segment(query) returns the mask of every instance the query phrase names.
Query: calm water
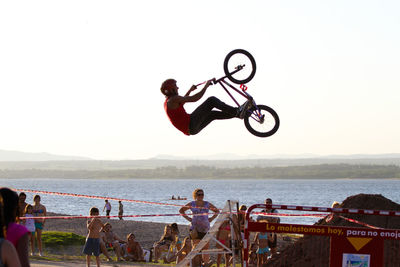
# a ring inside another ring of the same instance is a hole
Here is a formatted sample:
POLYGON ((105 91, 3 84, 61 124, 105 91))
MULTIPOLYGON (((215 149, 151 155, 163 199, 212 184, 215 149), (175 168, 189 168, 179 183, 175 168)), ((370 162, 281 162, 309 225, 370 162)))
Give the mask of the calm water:
MULTIPOLYGON (((349 196, 361 193, 380 194, 400 204, 400 195, 398 190, 400 186, 400 180, 193 180, 189 179, 171 180, 98 180, 76 179, 0 179, 0 186, 5 186, 15 188, 81 194, 166 203, 185 204, 190 200, 193 189, 202 188, 205 192, 205 200, 209 201, 219 208, 223 208, 227 199, 237 200, 242 204, 249 206, 256 203, 263 203, 266 197, 271 197, 276 204, 283 204, 328 207, 334 201, 341 202, 349 196), (168 199, 173 195, 187 197, 188 201, 172 201, 168 199)), ((77 215, 87 215, 90 207, 97 206, 102 210, 104 206, 104 200, 41 194, 42 200, 48 211, 77 215)), ((128 215, 159 214, 177 214, 179 207, 124 202, 124 214, 128 215)), ((136 220, 142 220, 160 222, 177 222, 181 224, 188 224, 186 220, 178 216, 169 216, 167 217, 158 217, 136 218, 136 220)), ((302 217, 281 218, 281 222, 305 223, 312 223, 319 219, 302 217)), ((117 201, 111 201, 113 209, 110 215, 118 215, 118 205, 117 201)), ((34 193, 27 193, 27 202, 31 204, 34 193)), ((283 210, 279 213, 290 213, 283 210)))

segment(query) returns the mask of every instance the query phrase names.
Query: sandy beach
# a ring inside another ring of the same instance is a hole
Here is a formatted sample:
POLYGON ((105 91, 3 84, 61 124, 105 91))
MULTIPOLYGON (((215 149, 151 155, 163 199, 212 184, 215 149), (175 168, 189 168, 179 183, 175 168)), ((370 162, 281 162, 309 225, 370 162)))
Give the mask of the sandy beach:
MULTIPOLYGON (((112 226, 113 231, 122 239, 126 239, 127 234, 134 233, 138 242, 146 249, 152 247, 153 243, 159 240, 166 224, 165 223, 149 222, 126 220, 100 218, 104 223, 109 222, 112 226)), ((56 231, 69 232, 84 236, 87 236, 86 219, 48 219, 46 222, 44 231, 56 231)), ((189 225, 179 225, 180 237, 184 237, 188 235, 189 225)), ((48 216, 62 216, 64 215, 49 212, 48 216)))
MULTIPOLYGON (((79 267, 85 267, 86 263, 83 261, 77 261, 51 262, 43 260, 32 260, 31 262, 31 266, 34 267, 61 267, 59 266, 66 267, 70 267, 74 266, 79 267)), ((101 262, 101 266, 114 266, 112 267, 119 266, 134 266, 138 267, 145 266, 145 264, 135 263, 129 262, 121 262, 115 263, 117 262, 111 263, 105 262, 101 262)), ((96 266, 95 262, 92 262, 91 266, 96 266)), ((157 267, 162 265, 152 265, 150 266, 157 267)))
MULTIPOLYGON (((126 239, 126 236, 131 232, 135 234, 137 240, 145 250, 152 248, 154 242, 158 241, 162 235, 166 223, 150 222, 127 220, 100 218, 104 223, 109 222, 112 226, 113 231, 122 239, 126 239)), ((52 248, 46 248, 44 245, 44 257, 35 256, 30 258, 31 266, 38 267, 69 266, 86 266, 84 258, 78 258, 75 256, 84 256, 82 253, 82 247, 78 246, 64 248, 60 249, 52 248)), ((57 231, 74 233, 83 236, 87 236, 86 219, 82 218, 83 219, 50 219, 46 220, 44 231, 57 231)), ((101 255, 101 262, 102 266, 150 266, 154 267, 166 265, 158 265, 153 263, 149 263, 127 262, 107 262, 104 256, 101 255)), ((189 233, 189 224, 187 225, 178 225, 180 233, 179 236, 182 241, 189 233)), ((69 215, 48 212, 48 216, 67 216, 69 215)), ((285 241, 278 237, 278 243, 280 244, 285 241)), ((91 266, 95 266, 95 261, 93 256, 91 266)), ((211 241, 211 246, 215 245, 215 241, 211 241)), ((115 254, 111 252, 111 256, 114 256, 115 261, 115 254)))
MULTIPOLYGON (((330 252, 331 245, 329 236, 299 235, 295 237, 291 235, 278 234, 278 254, 268 260, 268 266, 274 267, 285 266, 329 266, 330 252)), ((162 234, 165 224, 161 223, 119 220, 111 219, 103 219, 104 222, 110 222, 115 232, 123 239, 130 232, 134 232, 140 244, 141 243, 143 248, 147 249, 151 248, 154 242, 159 240, 162 234)), ((360 227, 364 224, 384 229, 400 229, 400 218, 394 217, 389 219, 385 216, 353 214, 344 214, 336 214, 332 221, 319 220, 315 225, 325 226, 360 227)), ((347 198, 340 204, 342 208, 360 209, 390 211, 400 211, 400 205, 380 195, 364 194, 358 194, 347 198)), ((85 266, 84 258, 76 256, 82 256, 81 247, 75 247, 67 251, 57 250, 49 251, 50 256, 56 255, 55 259, 49 259, 52 263, 49 265, 46 258, 31 257, 32 266, 85 266), (63 257, 63 255, 74 255, 76 258, 70 257, 63 257)), ((86 232, 86 219, 73 219, 69 220, 49 219, 46 223, 45 230, 49 230, 71 232, 85 236, 86 232)), ((389 266, 400 266, 400 258, 398 254, 399 240, 385 240, 385 248, 382 252, 385 256, 385 262, 390 264, 389 266)), ((103 257, 102 266, 139 266, 144 265, 139 263, 123 262, 106 262, 103 257)), ((189 225, 179 225, 181 239, 188 234, 189 225)), ((149 263, 147 266, 158 266, 149 263)), ((215 244, 210 243, 211 247, 215 244)))
MULTIPOLYGON (((158 241, 163 233, 164 228, 166 224, 164 223, 149 222, 113 219, 102 218, 103 223, 109 222, 112 226, 113 231, 124 241, 129 233, 134 233, 138 242, 139 242, 144 249, 150 249, 153 245, 154 242, 158 241)), ((68 258, 68 256, 84 256, 81 252, 82 247, 73 247, 61 250, 57 250, 44 247, 44 256, 49 255, 58 255, 61 261, 50 261, 45 258, 42 259, 37 256, 31 257, 31 266, 39 267, 64 266, 86 266, 84 260, 69 259, 63 259, 63 257, 68 258)), ((46 221, 44 231, 57 231, 74 233, 83 236, 87 236, 86 219, 48 219, 46 221)), ((102 266, 144 266, 140 263, 124 262, 107 262, 103 260, 102 262, 102 266)), ((179 225, 180 237, 182 238, 188 235, 189 225, 179 225)), ((48 212, 48 216, 69 216, 67 215, 48 212)), ((92 260, 92 265, 95 266, 94 257, 92 260)), ((150 265, 154 267, 158 265, 150 265)))

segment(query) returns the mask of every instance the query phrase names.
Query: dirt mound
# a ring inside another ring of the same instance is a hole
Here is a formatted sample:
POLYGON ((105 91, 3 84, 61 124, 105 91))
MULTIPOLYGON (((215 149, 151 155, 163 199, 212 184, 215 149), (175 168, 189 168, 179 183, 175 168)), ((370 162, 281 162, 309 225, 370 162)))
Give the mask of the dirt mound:
MULTIPOLYGON (((266 266, 271 267, 290 267, 294 266, 309 267, 318 267, 329 266, 330 237, 305 236, 296 242, 283 250, 280 254, 270 260, 266 266)), ((352 215, 348 214, 339 214, 327 223, 323 218, 314 225, 330 225, 352 227, 364 227, 362 225, 348 221, 339 217, 339 215, 359 221, 377 227, 393 229, 400 229, 400 217, 362 215, 356 214, 352 215)), ((349 197, 340 205, 344 208, 368 209, 375 210, 385 210, 400 211, 400 205, 380 195, 362 194, 349 197)), ((384 256, 385 260, 385 266, 400 266, 399 245, 400 241, 390 240, 385 240, 384 244, 385 248, 384 256)))

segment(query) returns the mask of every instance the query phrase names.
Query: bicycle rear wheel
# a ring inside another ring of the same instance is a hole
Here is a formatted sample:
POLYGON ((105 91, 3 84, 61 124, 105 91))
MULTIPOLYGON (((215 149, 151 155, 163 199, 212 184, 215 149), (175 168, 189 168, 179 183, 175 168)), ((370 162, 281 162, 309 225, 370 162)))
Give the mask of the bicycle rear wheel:
POLYGON ((254 135, 260 137, 267 137, 275 134, 279 127, 280 123, 279 117, 277 113, 271 108, 267 106, 263 105, 258 105, 257 107, 252 109, 248 111, 244 118, 244 123, 248 131, 254 135))
POLYGON ((256 63, 254 57, 250 53, 245 50, 241 49, 235 49, 229 53, 225 58, 223 68, 224 66, 224 72, 228 79, 234 83, 239 84, 243 84, 247 83, 252 80, 255 74, 256 70, 256 63), (243 69, 237 71, 237 67, 244 65, 243 69))

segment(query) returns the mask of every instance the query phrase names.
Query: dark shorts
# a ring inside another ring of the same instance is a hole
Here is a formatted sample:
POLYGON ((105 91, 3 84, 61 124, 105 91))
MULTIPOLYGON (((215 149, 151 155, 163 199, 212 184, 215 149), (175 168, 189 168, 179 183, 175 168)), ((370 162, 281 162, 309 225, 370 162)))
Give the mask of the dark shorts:
POLYGON ((41 222, 35 222, 34 225, 35 223, 35 228, 41 230, 43 230, 43 223, 41 222))
POLYGON ((191 239, 196 240, 200 240, 208 233, 204 232, 201 232, 194 230, 190 230, 190 233, 191 239))
POLYGON ((100 239, 98 238, 87 238, 83 249, 83 253, 87 255, 91 255, 98 256, 100 255, 100 239))

